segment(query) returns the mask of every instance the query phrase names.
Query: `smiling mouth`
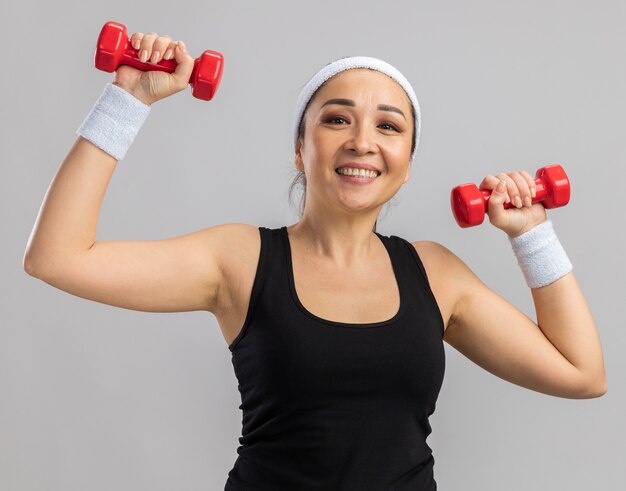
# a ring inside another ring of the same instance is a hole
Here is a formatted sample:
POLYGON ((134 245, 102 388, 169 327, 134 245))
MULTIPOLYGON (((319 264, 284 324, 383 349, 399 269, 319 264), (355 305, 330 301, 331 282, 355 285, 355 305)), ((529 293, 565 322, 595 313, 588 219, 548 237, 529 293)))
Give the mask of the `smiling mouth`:
POLYGON ((373 179, 379 176, 381 173, 380 171, 376 171, 363 169, 358 169, 346 167, 335 169, 336 173, 343 176, 359 178, 368 179, 373 179))

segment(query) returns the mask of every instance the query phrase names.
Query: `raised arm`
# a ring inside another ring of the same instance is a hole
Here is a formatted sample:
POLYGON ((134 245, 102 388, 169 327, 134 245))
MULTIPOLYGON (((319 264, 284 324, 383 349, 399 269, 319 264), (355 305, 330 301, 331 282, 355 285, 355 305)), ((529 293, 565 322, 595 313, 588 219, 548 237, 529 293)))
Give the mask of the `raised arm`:
MULTIPOLYGON (((432 244, 430 248, 458 292, 451 322, 446 330, 444 339, 471 360, 502 379, 530 389, 559 397, 578 399, 598 397, 607 392, 607 382, 600 340, 591 312, 573 273, 556 247, 544 249, 533 248, 539 277, 534 277, 532 272, 524 272, 530 284, 537 317, 536 322, 489 288, 457 257, 443 246, 432 244), (545 280, 550 275, 557 279, 545 280), (552 281, 540 287, 545 281, 552 281)), ((504 189, 508 190, 512 201, 518 196, 529 196, 533 180, 527 172, 500 176, 507 184, 503 190, 492 194, 489 213, 492 224, 506 231, 509 237, 528 240, 522 236, 527 232, 534 232, 529 237, 549 240, 550 224, 546 224, 546 213, 541 203, 506 211, 501 207, 505 199, 504 189)), ((494 189, 498 180, 489 175, 480 187, 494 189)))
MULTIPOLYGON (((48 189, 27 245, 22 264, 27 273, 63 290, 81 297, 126 308, 147 311, 166 311, 213 310, 216 306, 222 275, 219 255, 229 240, 243 225, 221 225, 170 239, 142 241, 95 241, 100 207, 118 159, 80 135, 61 165, 48 189)), ((179 47, 174 49, 178 66, 174 74, 159 72, 142 72, 127 66, 119 66, 114 84, 126 91, 116 99, 118 105, 127 97, 131 104, 150 105, 157 100, 185 89, 193 66, 193 60, 186 51, 179 47)), ((152 50, 166 53, 173 44, 169 38, 150 34, 134 38, 151 54, 152 50)), ((107 145, 115 146, 118 142, 104 140, 103 146, 111 151, 107 145)), ((117 107, 122 113, 131 109, 117 107)))

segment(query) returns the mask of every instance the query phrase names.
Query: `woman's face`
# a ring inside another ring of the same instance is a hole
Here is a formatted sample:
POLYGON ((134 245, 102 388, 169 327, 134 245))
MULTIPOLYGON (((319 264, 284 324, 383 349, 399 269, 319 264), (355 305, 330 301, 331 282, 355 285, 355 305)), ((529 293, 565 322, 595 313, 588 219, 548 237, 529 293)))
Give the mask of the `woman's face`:
POLYGON ((338 206, 345 211, 355 211, 380 207, 395 195, 402 185, 409 180, 413 125, 410 100, 400 85, 383 73, 367 69, 351 69, 334 76, 318 92, 305 113, 305 134, 296 147, 296 167, 305 172, 307 181, 306 207, 313 203, 338 206), (338 174, 337 169, 351 164, 369 164, 379 171, 375 178, 357 178, 338 174))

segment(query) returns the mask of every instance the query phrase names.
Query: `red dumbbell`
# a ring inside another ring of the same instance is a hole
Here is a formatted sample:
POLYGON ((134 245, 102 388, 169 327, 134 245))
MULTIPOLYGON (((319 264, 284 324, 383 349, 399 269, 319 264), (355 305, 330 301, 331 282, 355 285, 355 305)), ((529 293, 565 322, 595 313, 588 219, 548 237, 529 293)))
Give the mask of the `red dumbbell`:
MULTIPOLYGON (((454 217, 458 225, 465 228, 481 224, 488 209, 491 190, 479 190, 474 183, 467 183, 454 188, 451 193, 451 205, 454 217)), ((549 209, 564 206, 570 201, 570 182, 563 168, 557 164, 539 168, 536 173, 536 196, 532 199, 532 203, 541 202, 545 208, 549 209)), ((512 203, 504 203, 504 209, 515 207, 512 203)))
MULTIPOLYGON (((162 60, 155 64, 148 62, 140 62, 138 55, 139 50, 133 48, 128 37, 127 30, 124 25, 116 22, 107 22, 103 27, 99 36, 95 53, 95 68, 108 72, 113 72, 121 65, 128 65, 143 71, 157 70, 172 73, 176 70, 177 63, 174 59, 168 60, 162 60)), ((189 82, 192 86, 192 96, 207 101, 212 99, 219 85, 223 69, 223 55, 217 51, 205 50, 200 57, 195 59, 194 67, 189 82)))

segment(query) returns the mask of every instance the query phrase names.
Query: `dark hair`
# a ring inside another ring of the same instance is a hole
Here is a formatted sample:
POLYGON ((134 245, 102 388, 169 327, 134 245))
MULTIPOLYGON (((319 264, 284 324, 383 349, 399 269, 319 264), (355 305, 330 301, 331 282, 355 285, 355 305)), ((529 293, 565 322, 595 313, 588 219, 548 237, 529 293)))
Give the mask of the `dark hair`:
MULTIPOLYGON (((299 170, 295 170, 295 175, 289 186, 288 192, 290 204, 291 202, 293 207, 293 203, 292 196, 294 189, 301 186, 302 192, 298 208, 298 212, 301 219, 303 214, 306 201, 306 190, 307 184, 305 172, 299 170)), ((322 83, 318 89, 313 94, 307 103, 303 111, 301 119, 298 128, 298 139, 303 139, 305 132, 305 118, 308 108, 316 97, 320 89, 326 85, 334 77, 331 77, 322 83)), ((410 103, 413 126, 411 156, 414 153, 416 145, 416 116, 415 109, 412 103, 410 103)), ((374 225, 373 232, 376 232, 377 219, 374 225)), ((394 196, 385 206, 391 202, 396 197, 394 196)))

